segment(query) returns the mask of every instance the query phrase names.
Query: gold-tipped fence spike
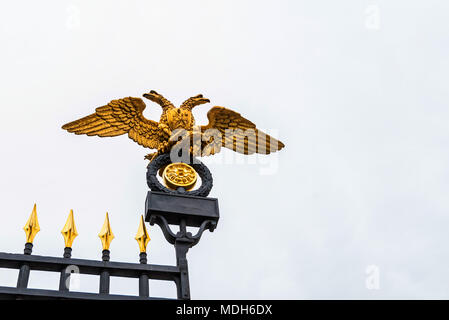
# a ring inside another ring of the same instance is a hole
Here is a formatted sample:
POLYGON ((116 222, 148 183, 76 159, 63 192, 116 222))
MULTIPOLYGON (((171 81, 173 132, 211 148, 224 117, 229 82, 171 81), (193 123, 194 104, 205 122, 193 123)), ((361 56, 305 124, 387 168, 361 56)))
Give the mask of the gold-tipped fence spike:
POLYGON ((104 223, 102 228, 99 234, 98 235, 102 242, 103 248, 103 250, 109 250, 110 244, 114 238, 115 237, 113 233, 112 232, 110 225, 108 213, 106 213, 106 215, 104 223))
POLYGON ((73 210, 70 210, 70 212, 64 227, 63 228, 61 232, 64 238, 65 243, 65 247, 71 248, 74 240, 78 235, 77 230, 75 224, 73 210))
POLYGON ((146 252, 146 248, 149 241, 151 240, 148 234, 147 230, 145 226, 143 215, 141 215, 140 223, 138 229, 135 239, 138 243, 139 244, 140 252, 146 252))
POLYGON ((23 228, 26 234, 26 243, 33 243, 33 241, 36 235, 40 230, 40 227, 38 221, 36 208, 36 204, 35 203, 31 214, 27 221, 25 226, 23 228))

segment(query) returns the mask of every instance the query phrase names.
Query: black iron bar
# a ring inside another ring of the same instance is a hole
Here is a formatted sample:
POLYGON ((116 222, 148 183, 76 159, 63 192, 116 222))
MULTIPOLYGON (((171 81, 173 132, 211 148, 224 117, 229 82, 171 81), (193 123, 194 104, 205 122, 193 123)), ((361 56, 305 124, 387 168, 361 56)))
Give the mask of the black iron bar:
MULTIPOLYGON (((69 291, 70 283, 70 278, 71 272, 66 268, 68 267, 63 267, 63 268, 60 274, 59 290, 64 292, 69 291)), ((68 259, 72 258, 71 257, 72 248, 68 247, 65 247, 64 250, 63 258, 68 259)))
POLYGON ((188 250, 192 244, 192 241, 189 241, 186 236, 187 232, 186 225, 186 219, 182 218, 181 217, 179 227, 180 227, 180 231, 175 241, 175 245, 176 259, 177 265, 180 269, 180 281, 178 284, 178 299, 190 299, 190 294, 188 272, 188 264, 186 256, 188 250))
MULTIPOLYGON (((19 268, 19 272, 17 284, 17 288, 27 288, 28 284, 30 271, 30 267, 27 263, 23 263, 19 268)), ((24 255, 31 255, 33 246, 33 244, 29 242, 25 243, 24 251, 24 255)))
POLYGON ((110 284, 110 275, 108 271, 105 270, 101 272, 100 277, 99 293, 102 294, 109 294, 110 284))
MULTIPOLYGON (((110 275, 108 271, 106 270, 102 270, 100 274, 100 278, 99 293, 102 294, 109 294, 110 286, 110 275)), ((110 251, 108 250, 103 250, 102 253, 102 261, 104 261, 106 265, 107 263, 110 259, 110 251)))
POLYGON ((80 292, 61 292, 56 290, 21 288, 8 287, 4 287, 0 286, 0 300, 17 299, 34 299, 38 298, 43 299, 66 299, 109 300, 172 300, 167 298, 157 297, 150 297, 152 298, 145 297, 125 295, 115 295, 117 294, 102 295, 94 293, 80 292))
MULTIPOLYGON (((145 273, 144 273, 140 275, 139 280, 139 296, 142 297, 149 297, 149 279, 147 274, 145 273)), ((140 256, 140 264, 147 264, 147 256, 146 252, 141 252, 139 256, 140 256)))
POLYGON ((180 283, 178 283, 178 299, 190 299, 189 279, 188 274, 188 265, 186 255, 189 248, 191 244, 190 242, 185 242, 180 239, 175 240, 175 245, 176 259, 177 265, 180 271, 180 283))
POLYGON ((17 284, 17 288, 27 288, 29 278, 30 270, 30 266, 27 264, 22 264, 19 270, 19 272, 17 284))
POLYGON ((19 269, 24 264, 29 265, 32 270, 60 272, 65 267, 72 265, 78 267, 81 274, 99 275, 103 270, 107 270, 111 276, 137 278, 143 273, 148 274, 150 279, 174 281, 180 272, 178 267, 161 265, 132 263, 116 262, 110 262, 104 263, 104 261, 80 259, 39 256, 34 255, 30 256, 26 255, 6 253, 0 252, 0 268, 6 268, 19 269))

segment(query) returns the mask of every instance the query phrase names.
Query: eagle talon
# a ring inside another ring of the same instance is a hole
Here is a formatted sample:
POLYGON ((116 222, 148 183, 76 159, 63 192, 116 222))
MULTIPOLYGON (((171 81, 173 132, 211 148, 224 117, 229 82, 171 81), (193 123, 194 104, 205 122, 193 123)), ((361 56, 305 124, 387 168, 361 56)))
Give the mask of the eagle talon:
POLYGON ((151 162, 160 154, 157 152, 154 153, 152 153, 145 156, 144 159, 149 160, 151 162))

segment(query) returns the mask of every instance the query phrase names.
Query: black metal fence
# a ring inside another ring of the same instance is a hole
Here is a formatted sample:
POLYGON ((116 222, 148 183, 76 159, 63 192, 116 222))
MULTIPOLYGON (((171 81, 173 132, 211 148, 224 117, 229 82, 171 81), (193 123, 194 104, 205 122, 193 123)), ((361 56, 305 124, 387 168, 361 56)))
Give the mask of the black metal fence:
POLYGON ((145 220, 151 225, 158 224, 162 230, 167 241, 174 245, 176 254, 176 266, 147 264, 146 252, 140 252, 140 263, 109 262, 109 251, 104 249, 102 261, 82 259, 75 259, 71 257, 71 248, 65 248, 63 258, 55 257, 32 255, 32 243, 25 243, 24 254, 0 253, 0 268, 18 269, 19 273, 16 287, 0 287, 0 299, 7 299, 117 299, 121 300, 128 299, 164 299, 150 296, 149 279, 171 281, 176 284, 178 299, 190 299, 190 295, 187 260, 186 255, 189 249, 198 243, 203 232, 207 229, 212 231, 216 228, 219 216, 217 199, 182 195, 176 195, 150 191, 147 196, 145 220), (28 288, 29 275, 32 270, 60 273, 59 290, 36 289, 28 288), (75 292, 70 290, 70 276, 75 272, 80 274, 99 275, 99 288, 98 293, 75 292), (139 279, 139 296, 110 294, 110 276, 133 278, 139 279), (187 226, 198 227, 198 232, 194 235, 186 230, 187 226), (179 232, 175 233, 170 229, 170 225, 179 225, 179 232))

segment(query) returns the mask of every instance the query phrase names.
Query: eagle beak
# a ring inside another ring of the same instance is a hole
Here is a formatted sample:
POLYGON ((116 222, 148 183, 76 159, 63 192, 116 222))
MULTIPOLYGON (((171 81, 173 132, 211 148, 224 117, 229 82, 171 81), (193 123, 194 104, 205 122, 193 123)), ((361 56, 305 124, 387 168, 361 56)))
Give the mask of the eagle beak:
POLYGON ((202 96, 200 97, 195 97, 195 105, 205 104, 206 103, 210 103, 210 100, 206 98, 203 98, 202 96))
POLYGON ((152 101, 156 101, 160 96, 156 91, 152 90, 148 93, 143 94, 143 98, 144 97, 152 101))

